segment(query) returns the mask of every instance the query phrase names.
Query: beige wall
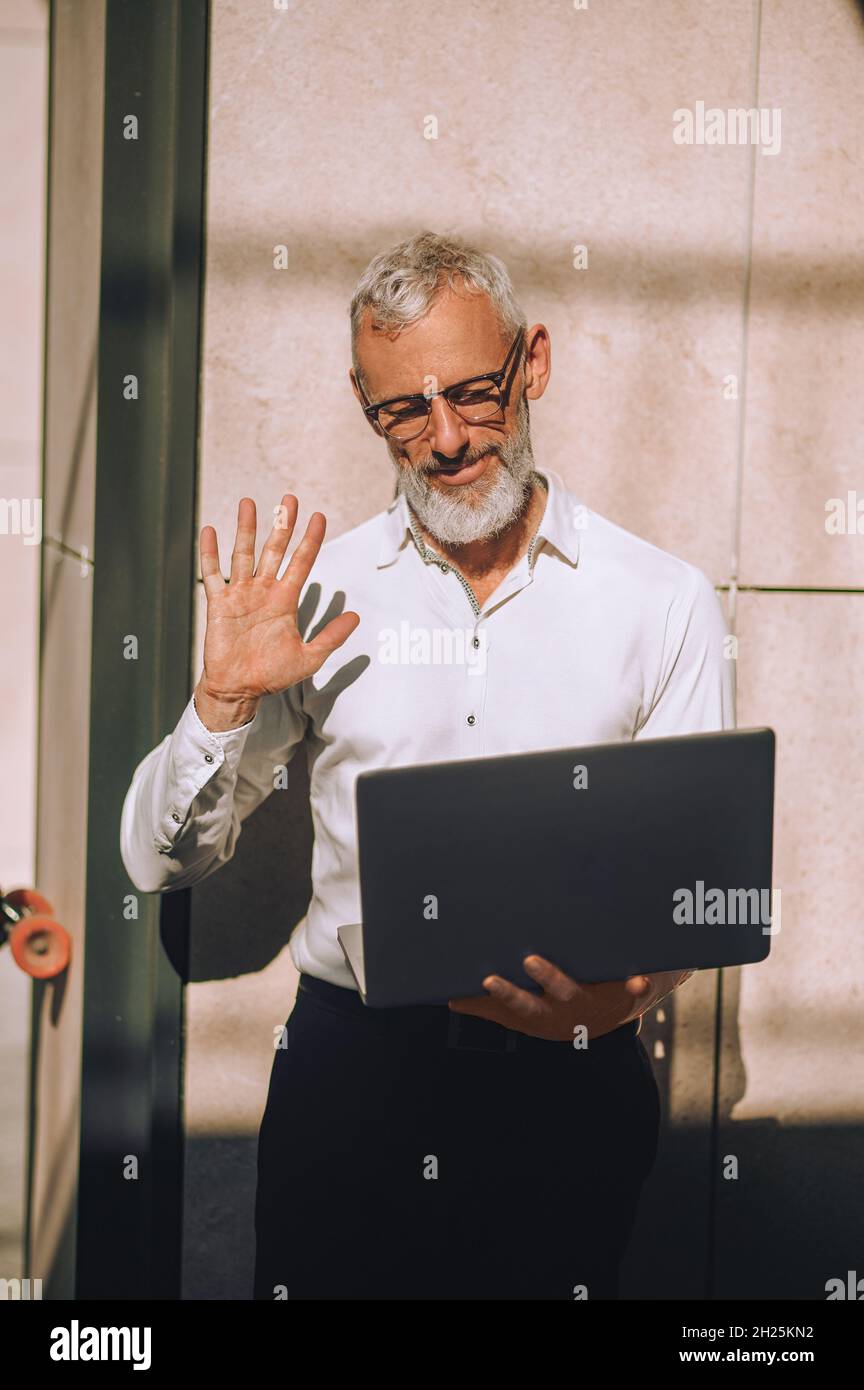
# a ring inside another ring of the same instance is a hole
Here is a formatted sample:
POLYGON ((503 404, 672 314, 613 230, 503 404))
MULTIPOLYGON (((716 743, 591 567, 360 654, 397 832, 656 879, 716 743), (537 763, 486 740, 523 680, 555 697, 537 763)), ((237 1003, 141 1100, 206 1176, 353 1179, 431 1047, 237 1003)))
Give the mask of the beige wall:
MULTIPOLYGON (((862 1019, 853 986, 864 964, 860 868, 863 537, 827 535, 824 504, 862 482, 862 134, 864 27, 853 1, 698 4, 691 0, 593 0, 584 11, 567 4, 468 6, 449 0, 423 11, 403 0, 286 8, 213 0, 200 523, 215 523, 227 559, 238 497, 251 494, 265 517, 287 489, 328 516, 332 536, 371 516, 391 495, 389 464, 348 391, 348 303, 355 279, 373 253, 425 226, 472 240, 505 258, 530 321, 545 321, 553 338, 553 384, 531 413, 535 453, 602 514, 702 567, 724 594, 739 637, 739 723, 773 725, 779 738, 776 878, 783 892, 783 928, 769 964, 725 974, 720 1088, 722 1152, 741 1156, 739 1183, 719 1182, 718 1271, 724 1293, 818 1297, 843 1241, 843 1194, 856 1182, 848 1125, 862 1122, 862 1019), (781 152, 673 143, 673 111, 705 106, 782 108, 781 152), (778 1241, 775 1227, 820 1222, 826 1271, 806 1241, 778 1241), (588 246, 588 270, 572 268, 575 245, 588 246), (288 269, 273 269, 273 247, 287 246, 288 269), (423 138, 427 116, 438 119, 438 140, 423 138), (806 1186, 810 1216, 795 1209, 806 1186)), ((298 792, 273 797, 243 833, 235 862, 193 895, 195 978, 188 995, 186 1296, 247 1296, 251 1274, 252 1155, 272 1059, 272 1027, 288 1015, 296 979, 284 944, 303 907, 305 834, 298 792)), ((646 1034, 666 1103, 668 1127, 627 1278, 635 1296, 691 1295, 704 1284, 709 1203, 708 1151, 716 978, 700 977, 646 1034), (668 1203, 675 1202, 679 1238, 668 1241, 668 1203)))
MULTIPOLYGON (((47 62, 47 0, 0 0, 0 302, 3 306, 3 332, 0 336, 0 498, 9 501, 40 498, 41 379, 42 351, 47 62)), ((40 548, 19 534, 0 533, 0 647, 4 673, 0 730, 0 773, 4 789, 0 802, 0 886, 5 891, 34 883, 35 773, 40 548)), ((25 1130, 30 981, 15 965, 8 949, 0 952, 0 1277, 22 1277, 25 1130)))

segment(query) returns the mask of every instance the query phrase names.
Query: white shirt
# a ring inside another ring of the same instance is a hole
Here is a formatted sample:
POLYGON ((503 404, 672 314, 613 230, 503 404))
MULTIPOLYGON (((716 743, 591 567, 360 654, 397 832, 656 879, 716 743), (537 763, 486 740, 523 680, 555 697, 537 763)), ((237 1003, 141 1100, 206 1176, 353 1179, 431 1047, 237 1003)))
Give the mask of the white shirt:
POLYGON ((629 533, 582 505, 554 472, 540 470, 548 489, 545 512, 531 548, 478 612, 473 594, 447 560, 416 544, 406 500, 400 495, 385 511, 322 547, 301 599, 300 616, 313 627, 345 608, 359 612, 361 624, 310 680, 262 700, 253 720, 227 733, 207 731, 190 700, 175 729, 136 767, 121 817, 121 854, 129 877, 141 892, 171 891, 199 882, 231 858, 244 820, 286 777, 285 769, 305 738, 309 763, 314 841, 311 903, 289 942, 296 969, 348 988, 356 987, 337 940, 337 926, 361 921, 354 801, 354 780, 366 769, 722 729, 734 726, 734 667, 725 648, 727 629, 717 597, 704 573, 629 533))

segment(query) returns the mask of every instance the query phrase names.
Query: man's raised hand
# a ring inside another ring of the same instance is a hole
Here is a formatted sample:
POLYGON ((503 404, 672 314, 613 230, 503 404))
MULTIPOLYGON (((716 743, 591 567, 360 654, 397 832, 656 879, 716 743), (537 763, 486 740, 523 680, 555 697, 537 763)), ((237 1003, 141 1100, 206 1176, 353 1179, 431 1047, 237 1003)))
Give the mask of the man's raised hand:
POLYGON ((342 645, 361 620, 355 612, 347 611, 332 619, 311 642, 304 642, 296 624, 299 597, 323 542, 327 519, 320 512, 314 513, 281 579, 276 577, 296 524, 298 505, 296 496, 285 494, 255 568, 256 508, 253 499, 241 498, 229 580, 225 581, 220 568, 216 531, 212 526, 203 526, 200 537, 200 561, 207 602, 207 621, 204 646, 204 668, 195 696, 198 713, 208 727, 231 728, 252 718, 262 696, 287 689, 314 674, 332 652, 342 645))

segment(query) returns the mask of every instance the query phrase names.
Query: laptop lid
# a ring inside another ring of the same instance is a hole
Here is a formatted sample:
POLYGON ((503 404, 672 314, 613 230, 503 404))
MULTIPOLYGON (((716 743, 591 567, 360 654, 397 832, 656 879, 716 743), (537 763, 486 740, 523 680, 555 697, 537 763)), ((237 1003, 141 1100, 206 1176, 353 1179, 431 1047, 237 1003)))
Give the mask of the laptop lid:
POLYGON ((356 795, 366 1002, 376 1007, 437 1002, 482 992, 482 979, 491 972, 536 990, 520 963, 527 953, 540 953, 581 982, 621 979, 636 973, 742 964, 765 959, 776 929, 771 877, 775 737, 770 729, 757 729, 588 746, 364 772, 357 778, 356 795))

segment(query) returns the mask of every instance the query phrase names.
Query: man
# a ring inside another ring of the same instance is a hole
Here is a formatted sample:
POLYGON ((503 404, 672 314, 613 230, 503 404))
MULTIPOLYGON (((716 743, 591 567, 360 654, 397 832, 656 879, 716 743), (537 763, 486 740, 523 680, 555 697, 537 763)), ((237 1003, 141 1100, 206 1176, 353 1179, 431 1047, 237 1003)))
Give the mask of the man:
POLYGON ((583 986, 537 956, 524 961, 541 994, 489 976, 482 995, 445 1006, 379 1010, 364 1007, 337 943, 337 926, 360 920, 353 799, 355 777, 365 769, 724 728, 732 724, 732 683, 722 649, 725 627, 713 589, 701 572, 640 540, 580 505, 556 475, 534 468, 527 403, 543 396, 550 376, 550 336, 542 323, 528 327, 500 260, 426 232, 374 258, 358 284, 351 306, 353 392, 396 470, 396 497, 388 510, 321 548, 325 521, 317 512, 280 579, 298 502, 287 494, 255 568, 255 503, 241 500, 229 581, 221 575, 215 531, 204 526, 199 545, 208 607, 202 677, 176 729, 137 768, 122 812, 122 855, 131 878, 142 891, 168 891, 199 881, 232 857, 243 820, 273 790, 275 774, 306 743, 315 838, 312 900, 290 943, 301 985, 275 1060, 259 1138, 255 1298, 616 1298, 618 1267, 633 1225, 641 1185, 654 1163, 659 1123, 659 1092, 638 1032, 641 1016, 687 977, 687 971, 583 986), (383 656, 389 636, 407 622, 410 632, 461 631, 482 662, 397 663, 383 656), (587 1027, 588 1048, 573 1047, 579 1025, 587 1027))

